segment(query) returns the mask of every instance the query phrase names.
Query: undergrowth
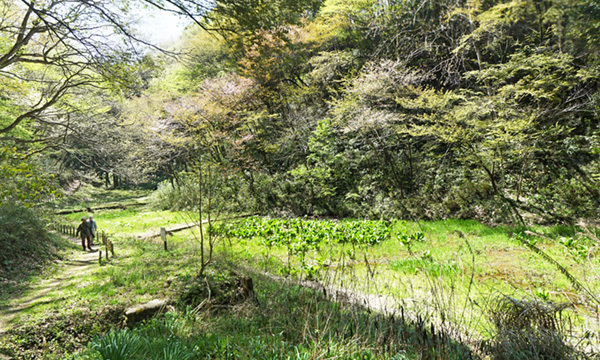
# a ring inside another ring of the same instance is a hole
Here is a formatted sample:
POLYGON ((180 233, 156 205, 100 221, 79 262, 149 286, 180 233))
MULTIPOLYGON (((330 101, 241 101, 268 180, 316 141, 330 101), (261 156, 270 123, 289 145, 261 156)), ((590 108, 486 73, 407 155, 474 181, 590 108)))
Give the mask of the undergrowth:
POLYGON ((45 309, 46 313, 27 318, 0 347, 0 352, 25 359, 43 356, 47 359, 71 358, 76 359, 193 359, 206 358, 229 359, 462 359, 475 358, 498 359, 593 359, 574 343, 581 340, 583 324, 577 302, 585 297, 569 276, 584 282, 589 291, 597 293, 597 286, 589 282, 596 276, 582 265, 596 260, 593 244, 569 228, 527 228, 545 234, 535 242, 521 235, 525 229, 492 228, 473 221, 397 222, 389 238, 371 244, 317 241, 303 233, 297 242, 270 243, 260 236, 245 238, 229 234, 218 239, 218 261, 202 276, 198 276, 199 248, 188 231, 169 236, 169 252, 164 252, 161 239, 139 240, 134 236, 175 221, 175 213, 146 211, 142 213, 130 209, 95 213, 99 225, 111 233, 117 248, 117 256, 94 270, 83 284, 74 283, 62 289, 66 298, 45 309), (111 315, 103 315, 103 309, 134 304, 167 296, 175 308, 166 314, 129 329, 111 315), (332 296, 328 286, 342 287, 350 293, 393 297, 395 302, 381 312, 372 301, 332 296), (559 325, 547 327, 552 322, 518 322, 524 309, 561 309, 547 314, 559 325), (312 289, 289 282, 290 278, 315 280, 326 287, 312 289), (255 279, 252 296, 241 293, 243 278, 255 279), (574 299, 568 308, 555 307, 553 302, 568 295, 574 299), (515 302, 494 301, 494 297, 508 289, 515 302), (258 268, 287 275, 287 281, 252 270, 258 268), (57 317, 51 313, 65 303, 69 309, 57 317), (304 247, 302 240, 308 240, 321 246, 304 247), (509 323, 499 318, 511 314, 509 323), (514 304, 531 304, 520 309, 514 304))
POLYGON ((63 359, 85 346, 93 336, 97 336, 122 323, 123 308, 119 306, 109 306, 96 310, 90 310, 84 303, 73 303, 56 313, 50 312, 40 316, 23 319, 20 325, 4 334, 0 338, 0 353, 20 360, 49 359, 63 359))
POLYGON ((546 359, 568 360, 591 359, 597 358, 597 354, 585 353, 585 347, 580 346, 585 339, 580 339, 575 346, 570 341, 571 332, 568 328, 567 318, 562 313, 571 305, 566 303, 562 304, 555 304, 534 299, 517 299, 509 297, 502 297, 493 302, 493 307, 489 309, 489 314, 494 325, 494 336, 489 342, 488 352, 492 354, 492 358, 496 360, 511 360, 546 359))
POLYGON ((31 209, 8 203, 0 204, 0 295, 12 290, 20 281, 29 276, 40 273, 48 263, 54 260, 63 258, 64 250, 72 245, 62 238, 49 233, 46 229, 42 216, 31 209))
MULTIPOLYGON (((218 302, 213 306, 179 307, 179 311, 171 312, 160 318, 155 318, 134 329, 117 329, 92 339, 86 350, 75 359, 265 359, 468 359, 472 357, 470 350, 465 346, 446 337, 433 334, 423 323, 413 323, 401 316, 377 314, 356 304, 332 302, 321 292, 255 275, 257 285, 256 296, 241 302, 233 302, 228 305, 218 302)), ((230 282, 231 278, 212 274, 206 285, 215 288, 217 281, 230 282)))

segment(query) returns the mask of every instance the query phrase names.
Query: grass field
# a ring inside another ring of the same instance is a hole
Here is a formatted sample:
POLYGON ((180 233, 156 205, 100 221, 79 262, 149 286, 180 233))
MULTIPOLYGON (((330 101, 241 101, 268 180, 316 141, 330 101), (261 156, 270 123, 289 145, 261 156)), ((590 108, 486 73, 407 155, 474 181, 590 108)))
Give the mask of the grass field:
MULTIPOLYGON (((533 227, 528 230, 543 236, 538 237, 516 234, 525 230, 500 227, 489 227, 473 221, 446 220, 434 222, 396 222, 390 239, 373 246, 356 246, 352 244, 327 244, 300 259, 296 256, 294 267, 306 269, 305 275, 311 275, 310 269, 318 268, 316 279, 336 287, 352 288, 356 292, 389 295, 395 300, 390 303, 390 307, 403 307, 438 321, 459 325, 474 338, 490 336, 492 327, 489 312, 494 310, 499 299, 509 297, 531 301, 569 304, 568 309, 562 313, 579 334, 598 332, 597 312, 600 283, 598 279, 599 264, 594 241, 584 236, 577 236, 573 227, 533 227), (424 239, 407 244, 398 239, 400 234, 422 233, 424 239)), ((238 241, 238 254, 250 263, 258 263, 271 272, 280 272, 290 265, 286 244, 267 246, 259 239, 238 241)))
MULTIPOLYGON (((169 251, 165 252, 160 239, 139 239, 143 235, 191 221, 187 214, 154 210, 146 205, 127 209, 101 210, 94 213, 99 228, 109 233, 115 244, 116 257, 88 269, 82 278, 66 284, 45 303, 20 314, 19 326, 0 340, 0 353, 25 359, 43 356, 48 359, 71 358, 90 359, 165 359, 228 358, 301 359, 333 358, 354 359, 462 359, 468 356, 499 359, 507 352, 488 339, 498 338, 500 329, 494 326, 503 299, 511 298, 533 303, 569 303, 561 314, 573 331, 560 334, 558 348, 540 337, 554 358, 586 358, 598 335, 596 298, 600 292, 594 239, 570 227, 533 227, 526 229, 544 236, 535 238, 523 234, 523 229, 487 226, 474 221, 450 220, 431 222, 394 222, 389 238, 376 244, 324 242, 318 247, 299 247, 288 242, 271 243, 260 237, 245 238, 227 237, 215 238, 216 251, 213 265, 204 274, 207 280, 198 280, 200 249, 197 231, 192 229, 175 233, 169 237, 169 251), (253 277, 255 296, 252 300, 228 303, 208 309, 182 300, 191 282, 204 289, 204 281, 216 290, 223 283, 232 283, 231 272, 253 277), (120 314, 126 306, 157 298, 175 299, 175 308, 167 314, 132 329, 122 328, 120 314), (266 274, 318 280, 327 290, 306 288, 288 280, 274 280, 266 274), (328 300, 332 288, 343 289, 356 297, 339 303, 328 300), (375 301, 367 294, 384 296, 383 313, 373 311, 375 301), (568 344, 573 340, 580 341, 579 352, 568 344), (107 350, 120 348, 124 353, 110 355, 107 350), (534 252, 525 244, 531 244, 546 256, 534 252), (569 340, 569 333, 581 338, 569 340), (562 269, 547 258, 558 261, 562 269)), ((54 221, 76 225, 83 213, 72 213, 54 221)), ((510 348, 516 359, 532 358, 528 351, 510 348)))

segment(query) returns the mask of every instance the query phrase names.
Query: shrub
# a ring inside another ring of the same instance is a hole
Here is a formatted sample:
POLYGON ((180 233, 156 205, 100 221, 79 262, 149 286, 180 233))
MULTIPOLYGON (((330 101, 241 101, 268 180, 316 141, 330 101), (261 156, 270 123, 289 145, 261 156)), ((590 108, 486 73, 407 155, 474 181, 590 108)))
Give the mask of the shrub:
POLYGON ((180 197, 178 192, 168 181, 164 181, 157 185, 157 189, 152 195, 152 201, 157 208, 164 210, 168 210, 172 209, 179 210, 180 197))
POLYGON ((207 268, 206 278, 197 276, 192 277, 184 276, 179 279, 176 292, 176 297, 179 303, 185 306, 196 308, 205 304, 208 309, 214 305, 223 308, 241 303, 249 299, 254 298, 253 283, 251 278, 236 273, 228 269, 219 267, 207 268))

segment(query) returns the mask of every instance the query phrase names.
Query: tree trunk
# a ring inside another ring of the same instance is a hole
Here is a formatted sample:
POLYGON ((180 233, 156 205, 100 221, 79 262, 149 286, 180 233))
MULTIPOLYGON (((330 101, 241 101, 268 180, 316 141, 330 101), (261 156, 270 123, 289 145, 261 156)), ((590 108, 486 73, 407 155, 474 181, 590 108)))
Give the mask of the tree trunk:
POLYGON ((115 189, 119 187, 120 185, 120 181, 119 176, 114 173, 113 174, 113 189, 115 189))
POLYGON ((201 277, 205 269, 204 250, 204 236, 202 224, 203 211, 202 204, 203 196, 202 192, 203 188, 202 165, 202 161, 200 161, 198 172, 198 181, 199 185, 198 192, 199 190, 198 208, 200 232, 200 255, 201 257, 199 274, 201 277))

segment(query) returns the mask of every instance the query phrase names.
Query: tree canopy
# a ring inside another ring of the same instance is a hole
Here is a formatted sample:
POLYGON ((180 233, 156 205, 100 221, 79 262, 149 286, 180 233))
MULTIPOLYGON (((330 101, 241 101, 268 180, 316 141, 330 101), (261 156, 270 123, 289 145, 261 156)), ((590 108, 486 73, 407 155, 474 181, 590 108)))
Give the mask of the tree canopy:
POLYGON ((2 97, 0 117, 4 139, 39 142, 74 131, 93 134, 79 142, 69 139, 62 152, 50 155, 79 171, 81 163, 98 174, 112 172, 130 184, 165 179, 176 189, 177 179, 202 166, 218 167, 243 195, 243 206, 262 211, 276 211, 308 215, 424 218, 463 217, 523 223, 529 216, 541 221, 571 221, 578 217, 596 217, 600 196, 596 182, 600 178, 598 140, 600 57, 600 5, 590 0, 507 1, 347 0, 260 1, 244 0, 144 2, 148 5, 186 14, 194 19, 172 52, 186 55, 173 62, 164 51, 140 54, 131 42, 137 39, 122 19, 129 3, 85 2, 20 3, 16 7, 4 0, 2 39, 2 97), (99 23, 112 28, 127 44, 120 48, 103 36, 99 23), (73 115, 73 109, 96 109, 95 120, 73 115), (49 124, 61 124, 63 133, 47 130, 49 124), (119 140, 116 148, 108 146, 107 138, 119 140), (108 125, 99 132, 91 130, 101 123, 108 125))

